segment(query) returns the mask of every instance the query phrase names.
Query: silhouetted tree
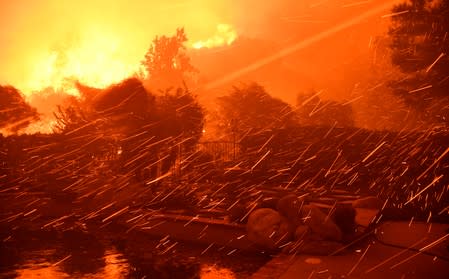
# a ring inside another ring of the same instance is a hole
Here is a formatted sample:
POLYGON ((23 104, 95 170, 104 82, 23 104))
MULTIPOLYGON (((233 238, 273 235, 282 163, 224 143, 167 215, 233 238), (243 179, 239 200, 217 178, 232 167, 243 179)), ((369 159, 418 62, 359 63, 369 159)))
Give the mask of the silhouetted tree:
POLYGON ((54 132, 58 133, 62 133, 65 131, 71 131, 80 127, 87 124, 89 121, 82 111, 79 106, 72 105, 65 107, 59 105, 56 112, 53 113, 56 121, 53 127, 54 132))
POLYGON ((165 36, 156 37, 145 55, 144 59, 141 63, 145 70, 144 76, 145 75, 151 86, 155 86, 159 88, 176 87, 180 87, 189 74, 195 73, 197 70, 191 65, 190 60, 186 53, 185 42, 188 40, 183 28, 178 28, 174 36, 169 37, 165 36))
POLYGON ((94 93, 94 97, 89 96, 83 100, 73 100, 69 106, 59 108, 55 114, 57 121, 56 127, 59 132, 68 133, 73 133, 73 129, 80 133, 89 133, 104 132, 108 131, 108 134, 118 134, 123 136, 132 134, 137 129, 146 124, 154 111, 154 104, 155 96, 145 90, 141 82, 136 78, 131 78, 94 93))
POLYGON ((416 124, 415 114, 411 113, 400 96, 395 95, 387 85, 381 85, 374 90, 364 87, 362 92, 359 92, 361 97, 354 102, 353 110, 356 123, 356 126, 367 129, 374 130, 384 130, 397 131, 401 130, 406 126, 409 128, 416 128, 416 124))
POLYGON ((218 98, 218 110, 219 124, 221 131, 231 137, 236 137, 237 141, 244 135, 250 131, 256 133, 264 130, 286 128, 296 125, 295 115, 291 106, 279 99, 273 97, 265 91, 263 87, 255 83, 239 87, 234 87, 232 92, 228 95, 224 96, 218 98))
POLYGON ((299 123, 304 126, 326 126, 347 127, 354 126, 354 120, 352 108, 350 104, 344 104, 328 100, 324 101, 315 93, 314 92, 307 94, 301 94, 297 95, 297 114, 299 123))
POLYGON ((161 136, 173 136, 177 137, 182 136, 182 138, 190 138, 189 142, 197 143, 202 134, 204 122, 204 110, 198 102, 196 96, 186 89, 179 88, 173 93, 169 90, 165 91, 163 95, 157 96, 156 105, 157 119, 159 120, 158 131, 161 136))
POLYGON ((109 127, 122 134, 131 135, 137 130, 155 120, 154 116, 155 110, 155 101, 156 97, 145 89, 141 81, 136 78, 130 78, 111 86, 96 96, 92 102, 94 113, 103 118, 107 119, 109 127))
POLYGON ((38 120, 39 116, 36 110, 26 103, 23 97, 19 91, 15 88, 11 86, 0 86, 0 129, 2 129, 9 133, 15 133, 29 125, 30 123, 38 120))
POLYGON ((60 130, 64 134, 76 138, 78 146, 97 146, 99 152, 107 148, 113 151, 120 150, 123 172, 134 170, 140 175, 142 169, 163 157, 162 163, 166 172, 176 158, 178 150, 177 144, 182 143, 182 148, 191 150, 201 137, 203 126, 204 113, 195 96, 185 89, 179 89, 173 93, 169 90, 159 95, 154 95, 145 89, 141 81, 136 78, 130 78, 101 91, 96 93, 96 97, 90 98, 86 103, 80 102, 75 106, 62 109, 56 114, 60 130))
POLYGON ((392 25, 389 32, 392 39, 391 47, 393 51, 392 60, 397 65, 404 71, 411 72, 426 70, 431 67, 428 72, 446 77, 449 70, 449 59, 447 55, 449 54, 449 38, 447 33, 449 29, 449 0, 411 0, 394 7, 393 12, 398 14, 392 18, 392 25))
POLYGON ((449 0, 412 0, 394 7, 393 12, 398 14, 392 18, 392 26, 389 32, 392 39, 391 47, 392 51, 392 60, 400 69, 409 74, 407 78, 391 83, 396 93, 403 98, 405 102, 421 115, 422 122, 446 122, 449 114, 447 91, 449 87, 449 37, 448 33, 449 27, 449 0))

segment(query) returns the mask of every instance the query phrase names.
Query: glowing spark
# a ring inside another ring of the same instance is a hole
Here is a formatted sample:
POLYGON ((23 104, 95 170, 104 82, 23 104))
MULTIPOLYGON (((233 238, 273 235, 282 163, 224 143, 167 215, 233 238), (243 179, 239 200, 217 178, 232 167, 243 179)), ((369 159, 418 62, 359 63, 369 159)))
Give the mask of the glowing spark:
POLYGON ((179 243, 177 242, 175 242, 175 243, 165 249, 162 253, 163 254, 164 254, 173 248, 179 243))
POLYGON ((449 214, 449 206, 448 206, 444 208, 437 214, 439 215, 443 214, 444 211, 448 211, 449 214))
POLYGON ((410 221, 408 225, 410 228, 412 224, 414 219, 414 216, 413 216, 410 221))
POLYGON ((52 266, 56 266, 60 264, 70 258, 72 255, 69 255, 67 256, 61 260, 53 264, 52 266))
POLYGON ((432 163, 431 166, 430 166, 416 179, 419 180, 431 169, 448 153, 449 153, 449 146, 439 157, 439 158, 432 163))
POLYGON ((352 103, 364 97, 362 96, 364 95, 361 95, 357 97, 342 104, 342 106, 344 106, 352 103))
POLYGON ((189 220, 185 225, 184 223, 184 227, 188 226, 189 224, 195 220, 197 220, 199 217, 199 215, 197 215, 195 216, 189 220))
MULTIPOLYGON (((380 267, 390 261, 396 258, 409 251, 408 249, 403 249, 403 250, 392 256, 386 259, 375 266, 365 271, 365 273, 367 273, 371 272, 376 269, 380 267)), ((416 242, 412 245, 411 244, 410 248, 413 248, 417 246, 427 239, 428 238, 424 238, 416 242)))
POLYGON ((429 86, 426 86, 416 89, 410 91, 407 93, 413 93, 428 89, 432 88, 432 85, 427 85, 429 86))
POLYGON ((103 219, 102 222, 103 223, 109 220, 118 215, 123 213, 124 212, 128 210, 129 206, 127 206, 122 209, 109 216, 108 217, 103 219))
POLYGON ((201 252, 201 256, 202 255, 208 251, 214 244, 215 243, 211 243, 208 247, 201 252))
POLYGON ((34 209, 32 210, 27 213, 23 215, 25 217, 29 215, 30 215, 36 211, 38 210, 36 209, 34 209))
POLYGON ((223 198, 219 201, 220 202, 215 203, 212 207, 207 210, 210 211, 212 210, 220 204, 227 198, 225 197, 223 198))
POLYGON ((314 270, 312 270, 308 277, 307 278, 307 279, 311 279, 314 275, 316 271, 314 270))
POLYGON ((437 245, 443 241, 448 237, 449 237, 449 233, 445 235, 440 238, 429 244, 424 247, 421 248, 420 251, 424 251, 429 249, 437 245))
POLYGON ((227 254, 228 256, 232 254, 238 250, 236 249, 234 249, 228 253, 227 254))
POLYGON ((301 106, 303 106, 308 103, 316 97, 318 97, 323 91, 324 90, 320 90, 320 91, 310 97, 301 103, 301 106))
POLYGON ((141 219, 140 217, 143 217, 143 214, 140 214, 132 218, 127 220, 126 223, 129 223, 134 221, 140 218, 141 219))
POLYGON ((201 234, 205 233, 205 232, 209 226, 210 225, 206 225, 201 231, 199 234, 201 235, 201 234))
POLYGON ((406 262, 419 255, 426 250, 427 250, 437 245, 449 236, 449 234, 446 234, 446 235, 429 244, 424 247, 423 247, 416 253, 412 255, 400 262, 389 268, 392 269, 406 262))
POLYGON ((414 196, 407 201, 404 205, 406 205, 412 201, 417 197, 419 196, 425 191, 439 181, 443 176, 444 175, 441 175, 435 178, 434 179, 429 185, 424 188, 414 196))
POLYGON ((384 142, 383 142, 378 146, 367 156, 362 160, 362 163, 366 162, 373 154, 383 146, 386 142, 385 140, 384 142))
POLYGON ((267 156, 268 156, 271 151, 269 149, 256 163, 251 169, 252 172, 258 164, 259 166, 260 162, 262 162, 266 157, 267 156))
POLYGON ((326 178, 331 172, 331 170, 334 165, 342 153, 342 151, 340 150, 337 155, 337 156, 329 168, 325 175, 326 178))
POLYGON ((240 220, 240 222, 244 222, 242 221, 246 219, 245 218, 249 216, 249 213, 250 215, 252 211, 256 208, 257 204, 258 203, 254 203, 252 207, 250 209, 240 220))
POLYGON ((397 13, 392 13, 380 16, 382 17, 380 18, 384 18, 391 17, 407 13, 410 11, 408 10, 404 10, 406 11, 395 12, 397 13))
POLYGON ((371 245, 370 243, 364 252, 356 263, 348 273, 347 276, 351 275, 351 273, 355 270, 362 260, 366 254, 371 245))
POLYGON ((428 73, 432 68, 439 60, 445 56, 445 53, 441 53, 437 59, 426 69, 426 73, 428 73))
POLYGON ((167 222, 167 220, 162 220, 164 221, 161 221, 157 223, 154 225, 150 226, 142 227, 142 229, 146 229, 149 230, 158 226, 167 222))
POLYGON ((262 146, 257 152, 258 153, 262 151, 274 137, 274 135, 271 135, 270 137, 262 146))
POLYGON ((307 162, 312 160, 318 157, 315 155, 314 155, 309 158, 303 161, 306 162, 307 162))
POLYGON ((63 216, 52 221, 44 225, 42 228, 45 228, 51 225, 61 221, 70 217, 71 216, 73 215, 65 215, 67 216, 63 216))
POLYGON ((156 178, 151 181, 148 182, 144 184, 149 185, 150 185, 165 178, 170 176, 172 174, 171 172, 167 172, 167 173, 156 178))
POLYGON ((241 199, 237 199, 232 205, 227 208, 227 212, 228 211, 234 207, 240 200, 241 199))

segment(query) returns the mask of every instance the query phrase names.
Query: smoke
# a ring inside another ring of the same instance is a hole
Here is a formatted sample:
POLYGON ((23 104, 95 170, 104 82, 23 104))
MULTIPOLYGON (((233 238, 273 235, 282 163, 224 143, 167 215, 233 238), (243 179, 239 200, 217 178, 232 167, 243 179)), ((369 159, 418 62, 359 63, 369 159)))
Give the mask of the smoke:
MULTIPOLYGON (((209 1, 205 0, 145 1, 108 1, 104 0, 84 1, 67 1, 45 0, 29 2, 24 0, 17 1, 0 1, 0 25, 7 28, 1 28, 0 35, 2 68, 7 69, 0 74, 0 82, 14 85, 28 95, 42 83, 41 73, 46 70, 49 53, 57 56, 58 64, 71 59, 63 53, 82 51, 90 45, 97 51, 87 57, 78 54, 76 58, 81 57, 80 63, 99 63, 98 57, 103 55, 118 62, 111 65, 121 67, 134 67, 138 64, 155 35, 174 33, 177 27, 184 27, 191 41, 205 41, 214 35, 219 24, 229 24, 235 27, 239 36, 262 39, 283 44, 290 43, 324 30, 338 22, 368 9, 382 1, 364 1, 358 5, 349 6, 347 1, 332 0, 326 1, 318 1, 270 0, 263 3, 253 0, 228 0, 209 1)), ((327 67, 347 62, 361 53, 357 49, 367 49, 370 36, 375 36, 385 29, 386 19, 382 22, 378 18, 369 20, 347 33, 338 35, 335 40, 326 41, 311 49, 291 57, 291 63, 303 69, 310 68, 312 75, 317 75, 316 68, 321 66, 326 62, 327 67)), ((85 72, 89 70, 82 65, 74 65, 85 72)), ((121 75, 115 82, 127 77, 121 75)))

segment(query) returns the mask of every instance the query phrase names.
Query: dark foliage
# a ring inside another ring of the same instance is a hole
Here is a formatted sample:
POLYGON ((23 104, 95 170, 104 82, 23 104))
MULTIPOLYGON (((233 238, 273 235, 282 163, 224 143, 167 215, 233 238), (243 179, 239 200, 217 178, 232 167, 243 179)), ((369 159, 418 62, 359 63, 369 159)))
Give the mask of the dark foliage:
POLYGON ((396 6, 392 11, 398 15, 392 17, 393 22, 389 33, 391 37, 392 62, 409 75, 403 80, 390 82, 396 93, 402 97, 405 101, 420 117, 423 123, 441 123, 447 125, 449 114, 449 100, 447 93, 449 86, 449 13, 449 1, 445 0, 438 1, 426 0, 413 0, 396 6))
POLYGON ((396 6, 393 10, 394 13, 402 13, 392 17, 393 22, 390 30, 390 34, 392 38, 393 62, 406 72, 412 72, 426 70, 431 66, 431 72, 435 73, 441 76, 447 75, 449 71, 449 59, 447 55, 449 54, 449 38, 447 33, 449 29, 449 1, 445 0, 438 1, 430 0, 413 0, 396 6), (445 54, 437 63, 433 64, 441 54, 445 54))
POLYGON ((299 123, 304 126, 325 126, 348 127, 354 126, 354 119, 351 105, 328 100, 329 101, 323 101, 314 93, 309 94, 302 94, 297 96, 297 114, 299 123))
MULTIPOLYGON (((133 173, 135 177, 135 182, 142 183, 165 173, 171 168, 180 152, 191 152, 202 134, 204 113, 195 96, 186 89, 178 89, 173 93, 169 90, 157 96, 152 94, 146 90, 138 79, 132 78, 98 92, 86 102, 80 102, 60 111, 56 115, 58 119, 58 128, 63 135, 71 139, 76 139, 74 143, 88 151, 93 148, 88 154, 93 154, 97 158, 109 158, 117 165, 113 167, 123 173, 133 173)), ((67 148, 72 145, 66 144, 67 148)))
POLYGON ((145 55, 144 59, 141 63, 145 70, 144 74, 148 79, 151 86, 159 88, 176 87, 182 85, 188 75, 197 71, 190 63, 190 59, 186 53, 184 43, 188 40, 183 28, 178 28, 174 36, 169 37, 165 36, 156 37, 145 55))
POLYGON ((296 125, 295 113, 290 105, 278 99, 273 97, 260 85, 255 83, 239 87, 234 87, 231 93, 218 99, 220 124, 221 131, 233 138, 235 136, 238 142, 245 134, 252 133, 257 133, 266 130, 292 127, 296 125))
POLYGON ((36 110, 26 103, 21 94, 17 89, 11 86, 0 86, 0 129, 3 129, 7 132, 15 133, 29 125, 30 123, 38 120, 39 116, 36 110))

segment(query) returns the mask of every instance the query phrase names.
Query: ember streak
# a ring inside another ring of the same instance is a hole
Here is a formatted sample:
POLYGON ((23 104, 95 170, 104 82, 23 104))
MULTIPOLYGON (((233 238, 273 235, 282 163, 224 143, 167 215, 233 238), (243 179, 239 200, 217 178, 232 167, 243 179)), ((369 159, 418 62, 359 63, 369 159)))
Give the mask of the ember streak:
POLYGON ((30 278, 39 274, 47 278, 261 278, 269 273, 275 278, 313 278, 322 276, 443 278, 449 271, 449 98, 446 93, 449 87, 449 0, 317 1, 204 1, 87 1, 67 2, 45 0, 38 3, 0 1, 0 44, 0 251, 0 277, 30 278))

